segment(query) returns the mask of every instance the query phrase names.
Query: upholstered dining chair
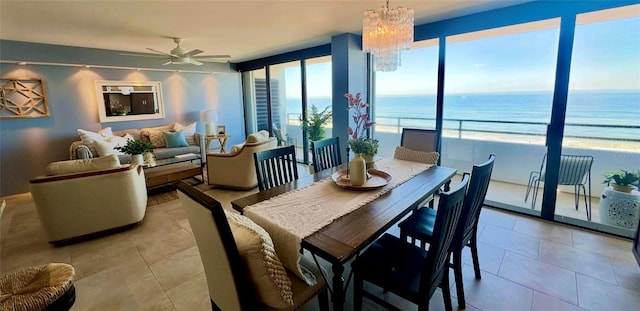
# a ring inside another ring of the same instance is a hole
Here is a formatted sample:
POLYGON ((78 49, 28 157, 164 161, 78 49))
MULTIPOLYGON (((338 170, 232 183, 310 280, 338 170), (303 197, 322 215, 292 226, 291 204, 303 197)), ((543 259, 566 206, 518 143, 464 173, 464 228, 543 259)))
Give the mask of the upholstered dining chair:
POLYGON ((364 291, 362 282, 366 281, 393 293, 418 305, 418 310, 428 310, 430 298, 439 286, 442 290, 446 310, 452 310, 449 282, 448 263, 450 259, 449 250, 460 216, 469 177, 465 175, 461 183, 449 192, 441 194, 433 231, 432 244, 428 251, 389 234, 385 234, 356 259, 352 265, 354 280, 354 310, 362 310, 363 295, 390 310, 401 310, 386 301, 371 293, 364 291))
POLYGON ((257 175, 259 190, 262 191, 290 182, 298 179, 297 160, 296 162, 295 145, 283 147, 254 153, 256 175, 257 175))
POLYGON ((317 172, 337 166, 342 165, 342 160, 340 152, 340 146, 338 137, 337 137, 316 141, 311 141, 312 151, 312 158, 314 171, 317 172))
MULTIPOLYGON (((469 247, 471 251, 476 280, 481 278, 477 246, 477 231, 479 215, 486 196, 491 177, 493 165, 495 161, 495 155, 491 154, 486 162, 478 165, 474 165, 471 176, 469 186, 464 199, 464 205, 460 219, 450 250, 453 255, 453 266, 458 301, 458 305, 461 309, 466 307, 462 277, 462 251, 465 247, 469 247)), ((400 237, 405 242, 409 236, 414 244, 416 239, 420 241, 422 248, 425 248, 425 243, 432 243, 435 231, 434 226, 437 216, 437 212, 430 208, 424 207, 417 210, 410 216, 399 224, 400 230, 400 237)))
MULTIPOLYGON (((561 154, 558 179, 558 185, 574 186, 574 198, 576 211, 579 207, 580 195, 580 189, 584 193, 585 207, 588 221, 591 221, 591 169, 593 162, 593 156, 587 155, 575 155, 561 154), (585 184, 589 186, 585 189, 585 184)), ((525 202, 527 201, 530 192, 533 191, 531 204, 531 208, 534 209, 536 203, 538 191, 541 182, 545 182, 545 174, 547 158, 547 154, 545 154, 542 161, 539 171, 531 171, 525 197, 525 202)))
POLYGON ((426 152, 438 151, 438 143, 439 141, 438 132, 434 130, 423 129, 409 128, 403 128, 401 137, 401 141, 400 145, 407 148, 414 150, 426 152))
MULTIPOLYGON (((249 275, 255 273, 246 267, 244 263, 255 261, 255 259, 243 258, 241 254, 242 248, 246 250, 247 244, 256 239, 255 237, 248 237, 246 231, 237 232, 233 230, 227 217, 220 203, 213 198, 184 182, 180 181, 176 184, 180 200, 185 210, 197 244, 205 272, 211 304, 213 310, 277 310, 266 305, 257 297, 259 292, 255 279, 249 275), (245 238, 245 243, 238 247, 236 238, 240 239, 245 238)), ((322 277, 316 277, 317 284, 310 286, 293 274, 285 272, 291 281, 292 298, 294 305, 278 310, 296 310, 313 298, 317 296, 321 310, 328 310, 328 297, 326 283, 322 277)), ((317 276, 321 275, 319 270, 313 265, 307 267, 317 276)), ((262 253, 258 250, 248 250, 247 254, 262 253)), ((257 247, 262 249, 267 246, 257 242, 257 247)))

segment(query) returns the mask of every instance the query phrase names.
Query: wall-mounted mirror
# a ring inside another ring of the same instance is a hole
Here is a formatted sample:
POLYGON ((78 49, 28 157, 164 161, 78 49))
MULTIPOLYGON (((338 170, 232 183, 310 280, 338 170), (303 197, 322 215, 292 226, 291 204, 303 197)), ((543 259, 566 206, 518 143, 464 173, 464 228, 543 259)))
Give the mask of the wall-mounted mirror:
POLYGON ((160 119, 165 117, 162 98, 161 83, 153 81, 95 81, 97 102, 100 122, 112 122, 156 119, 160 119))

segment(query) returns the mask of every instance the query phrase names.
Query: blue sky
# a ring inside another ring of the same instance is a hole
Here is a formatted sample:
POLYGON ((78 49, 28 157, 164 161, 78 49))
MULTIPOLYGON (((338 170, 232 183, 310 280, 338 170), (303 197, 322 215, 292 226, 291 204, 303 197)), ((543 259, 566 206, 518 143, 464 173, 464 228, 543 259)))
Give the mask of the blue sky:
MULTIPOLYGON (((549 29, 447 44, 445 92, 449 94, 458 93, 514 92, 531 91, 549 91, 553 90, 559 32, 558 28, 549 29)), ((570 90, 640 90, 640 17, 636 17, 589 24, 577 25, 573 50, 570 86, 570 90)), ((394 72, 376 72, 377 95, 388 95, 435 94, 436 90, 438 46, 433 46, 402 52, 402 66, 394 72)), ((310 97, 330 95, 331 67, 329 63, 309 65, 307 70, 309 82, 308 92, 310 97)), ((287 73, 287 79, 299 79, 299 69, 287 73)), ((291 90, 287 90, 288 95, 294 96, 291 90)), ((299 85, 296 81, 291 85, 299 85)))

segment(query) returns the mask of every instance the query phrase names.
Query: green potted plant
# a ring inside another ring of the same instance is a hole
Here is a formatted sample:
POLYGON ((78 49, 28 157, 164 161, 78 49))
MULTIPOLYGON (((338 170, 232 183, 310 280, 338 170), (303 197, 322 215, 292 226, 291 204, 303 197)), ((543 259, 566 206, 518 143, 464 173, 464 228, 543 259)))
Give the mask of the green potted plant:
POLYGON ((635 172, 631 172, 623 170, 616 171, 604 172, 605 180, 602 182, 611 185, 614 190, 629 193, 634 189, 634 183, 640 182, 640 170, 635 172))
POLYGON ((306 121, 300 118, 303 130, 307 132, 307 138, 311 141, 316 141, 321 140, 325 138, 325 131, 323 126, 327 124, 332 116, 332 112, 328 110, 331 107, 325 107, 321 112, 316 105, 312 104, 310 111, 306 112, 308 117, 306 121))
POLYGON ((123 146, 118 146, 113 148, 127 154, 131 155, 131 163, 134 164, 141 165, 144 163, 143 158, 143 154, 147 152, 151 152, 153 149, 153 145, 148 142, 144 142, 140 140, 130 140, 123 146))

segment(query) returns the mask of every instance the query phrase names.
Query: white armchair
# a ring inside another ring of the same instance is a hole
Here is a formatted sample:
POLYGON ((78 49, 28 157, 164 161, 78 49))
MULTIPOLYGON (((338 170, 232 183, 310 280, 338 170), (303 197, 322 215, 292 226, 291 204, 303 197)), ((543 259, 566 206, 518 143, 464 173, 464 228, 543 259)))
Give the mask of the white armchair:
POLYGON ((254 188, 258 185, 253 155, 255 152, 273 149, 277 147, 277 139, 274 137, 268 137, 264 140, 258 139, 255 143, 250 135, 244 145, 237 150, 233 148, 229 154, 212 153, 208 154, 206 163, 207 169, 208 184, 228 188, 245 190, 254 188))
MULTIPOLYGON (((144 172, 140 166, 135 165, 114 168, 40 177, 31 180, 29 186, 44 231, 50 243, 57 243, 92 234, 126 226, 140 222, 145 215, 147 199, 147 192, 145 184, 144 172)), ((79 161, 91 161, 89 160, 75 160, 79 161)))

